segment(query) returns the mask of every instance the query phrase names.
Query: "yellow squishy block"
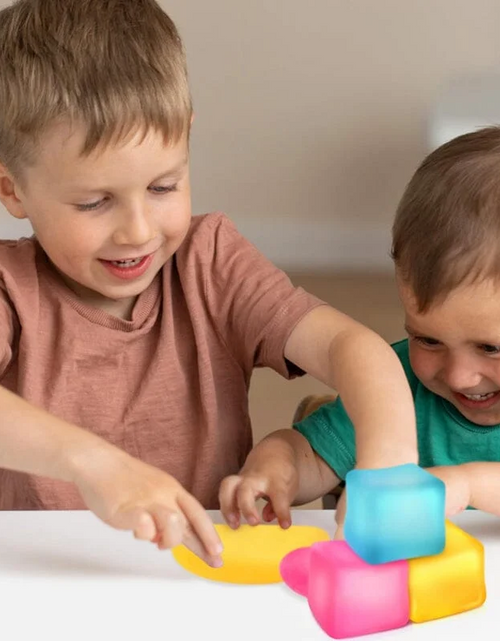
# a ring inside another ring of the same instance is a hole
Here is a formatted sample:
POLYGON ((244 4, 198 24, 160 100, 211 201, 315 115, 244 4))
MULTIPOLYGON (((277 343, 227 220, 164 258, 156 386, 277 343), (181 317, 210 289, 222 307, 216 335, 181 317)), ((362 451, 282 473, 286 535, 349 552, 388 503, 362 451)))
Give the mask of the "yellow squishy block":
POLYGON ((410 621, 417 623, 433 620, 471 610, 480 606, 486 601, 486 591, 484 573, 484 548, 480 542, 451 522, 446 520, 446 543, 444 551, 437 555, 418 558, 409 560, 410 621))
POLYGON ((224 564, 222 568, 211 568, 183 545, 175 547, 172 551, 175 560, 188 571, 203 578, 221 582, 243 584, 262 584, 277 583, 282 581, 279 571, 280 562, 286 554, 298 548, 311 546, 315 542, 331 539, 326 531, 318 527, 296 525, 284 530, 277 525, 260 525, 254 526, 242 525, 236 530, 232 530, 229 526, 216 524, 215 528, 220 536, 224 549, 222 556, 224 564))

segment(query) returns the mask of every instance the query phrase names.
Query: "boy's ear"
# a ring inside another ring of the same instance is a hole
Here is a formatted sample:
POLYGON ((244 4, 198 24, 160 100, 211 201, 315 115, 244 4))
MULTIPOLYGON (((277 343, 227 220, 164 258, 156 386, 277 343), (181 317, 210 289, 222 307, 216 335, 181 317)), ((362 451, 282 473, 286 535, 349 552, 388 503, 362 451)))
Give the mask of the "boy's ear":
POLYGON ((4 165, 0 162, 0 201, 12 216, 19 219, 28 218, 21 200, 18 195, 19 188, 16 185, 16 181, 4 165))

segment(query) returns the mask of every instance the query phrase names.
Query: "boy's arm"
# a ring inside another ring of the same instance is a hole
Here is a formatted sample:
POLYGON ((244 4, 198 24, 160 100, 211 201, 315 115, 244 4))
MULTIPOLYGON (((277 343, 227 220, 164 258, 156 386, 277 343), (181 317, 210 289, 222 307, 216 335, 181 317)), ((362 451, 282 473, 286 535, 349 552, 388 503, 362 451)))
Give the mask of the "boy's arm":
POLYGON ((388 467, 411 462, 418 463, 415 411, 411 391, 401 363, 392 348, 376 333, 331 307, 322 306, 313 310, 302 319, 291 333, 285 347, 285 357, 299 367, 338 392, 355 429, 356 439, 357 467, 363 468, 388 467))
POLYGON ((446 515, 452 515, 465 509, 469 505, 479 510, 500 516, 500 463, 494 462, 474 462, 451 466, 443 466, 431 468, 427 470, 442 480, 446 486, 446 515))
POLYGON ((237 528, 240 523, 240 514, 253 526, 261 520, 255 503, 258 498, 266 498, 268 502, 263 511, 263 519, 270 522, 276 517, 282 528, 291 526, 290 506, 306 503, 322 496, 338 485, 340 480, 322 458, 316 454, 305 437, 294 430, 286 429, 272 433, 262 440, 249 454, 244 465, 239 474, 225 478, 221 485, 219 496, 222 514, 231 527, 237 528))
POLYGON ((86 505, 102 520, 113 527, 133 531, 136 538, 154 541, 161 550, 183 543, 210 564, 220 565, 221 542, 206 511, 174 478, 158 469, 134 458, 94 434, 64 421, 36 407, 0 386, 0 467, 75 483, 86 505))

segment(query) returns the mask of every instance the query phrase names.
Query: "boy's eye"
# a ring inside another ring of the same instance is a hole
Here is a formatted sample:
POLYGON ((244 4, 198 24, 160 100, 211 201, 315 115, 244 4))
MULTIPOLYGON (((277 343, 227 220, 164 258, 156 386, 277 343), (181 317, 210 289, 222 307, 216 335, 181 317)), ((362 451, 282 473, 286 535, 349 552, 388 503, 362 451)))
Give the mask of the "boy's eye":
POLYGON ((484 344, 482 344, 478 346, 480 350, 481 350, 487 354, 499 354, 500 352, 500 346, 496 345, 484 344))
POLYGON ((92 211, 97 209, 104 203, 106 199, 101 199, 101 200, 90 203, 85 203, 77 204, 76 207, 78 211, 92 211))
MULTIPOLYGON (((76 207, 78 211, 93 211, 98 209, 103 203, 107 201, 107 198, 106 198, 90 203, 85 203, 77 204, 76 207)), ((164 194, 173 192, 177 190, 177 184, 172 185, 164 186, 155 186, 149 187, 149 190, 157 194, 164 194)))
POLYGON ((431 337, 418 336, 414 336, 413 339, 414 340, 419 343, 427 347, 434 347, 440 345, 440 343, 437 339, 429 338, 431 337))
POLYGON ((173 184, 175 185, 163 186, 153 186, 149 188, 153 193, 162 194, 177 191, 177 184, 173 184))

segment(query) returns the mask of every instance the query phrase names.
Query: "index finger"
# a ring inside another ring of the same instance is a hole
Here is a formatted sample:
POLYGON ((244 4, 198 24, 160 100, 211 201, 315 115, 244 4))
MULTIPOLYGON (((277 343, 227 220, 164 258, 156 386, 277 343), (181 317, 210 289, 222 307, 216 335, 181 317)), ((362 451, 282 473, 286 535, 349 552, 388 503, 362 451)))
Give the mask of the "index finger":
POLYGON ((184 539, 185 545, 201 558, 212 565, 216 563, 216 567, 222 564, 220 556, 223 550, 223 546, 219 536, 210 517, 206 511, 196 499, 187 493, 178 498, 178 503, 187 521, 187 527, 184 534, 184 539))

